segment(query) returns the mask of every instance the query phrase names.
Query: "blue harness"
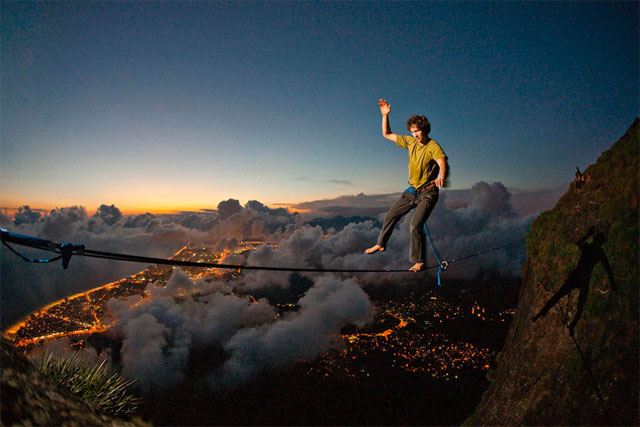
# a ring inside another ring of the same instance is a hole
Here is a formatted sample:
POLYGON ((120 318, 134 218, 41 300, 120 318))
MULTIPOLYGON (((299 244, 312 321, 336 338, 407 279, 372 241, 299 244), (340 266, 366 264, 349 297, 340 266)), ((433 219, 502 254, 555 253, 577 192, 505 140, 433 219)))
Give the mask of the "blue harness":
POLYGON ((404 191, 407 192, 407 191, 414 195, 418 195, 419 194, 416 189, 412 186, 410 186, 404 191))

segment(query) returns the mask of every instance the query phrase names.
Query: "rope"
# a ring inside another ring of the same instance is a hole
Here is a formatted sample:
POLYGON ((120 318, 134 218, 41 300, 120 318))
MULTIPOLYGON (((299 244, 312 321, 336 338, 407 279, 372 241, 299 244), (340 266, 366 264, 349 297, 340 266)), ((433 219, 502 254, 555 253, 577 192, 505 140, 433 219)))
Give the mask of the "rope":
MULTIPOLYGON (((346 269, 282 267, 224 264, 166 259, 100 251, 87 249, 82 245, 74 245, 70 243, 57 243, 35 237, 16 234, 0 228, 0 236, 3 244, 26 261, 41 263, 62 259, 62 268, 66 269, 72 256, 73 255, 104 259, 152 264, 156 264, 187 267, 216 268, 243 270, 255 270, 276 271, 334 273, 408 273, 410 270, 386 269, 346 269), (6 244, 11 243, 54 252, 61 255, 49 260, 34 260, 23 256, 6 244)), ((503 248, 523 240, 524 238, 487 250, 449 261, 440 261, 437 255, 439 264, 426 267, 422 270, 438 268, 444 271, 449 264, 503 248)))
POLYGON ((428 229, 426 222, 425 221, 424 227, 427 239, 429 244, 436 259, 438 263, 439 267, 437 274, 437 282, 438 286, 442 286, 441 285, 440 273, 448 268, 448 264, 447 261, 441 261, 439 256, 434 247, 431 241, 428 229))
POLYGON ((62 258, 62 255, 53 258, 47 259, 38 259, 30 258, 26 257, 18 252, 10 246, 3 240, 2 239, 2 244, 8 248, 8 249, 26 262, 35 263, 47 263, 55 261, 62 258))

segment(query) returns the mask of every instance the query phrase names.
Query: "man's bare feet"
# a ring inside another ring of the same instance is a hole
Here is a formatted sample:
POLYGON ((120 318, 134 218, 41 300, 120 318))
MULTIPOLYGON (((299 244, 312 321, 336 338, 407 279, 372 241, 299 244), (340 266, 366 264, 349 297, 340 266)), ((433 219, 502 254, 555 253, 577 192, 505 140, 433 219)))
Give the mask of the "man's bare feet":
POLYGON ((376 244, 376 245, 372 247, 365 250, 366 255, 367 254, 371 254, 376 252, 379 251, 381 252, 385 250, 384 247, 382 247, 376 244))
POLYGON ((417 263, 408 270, 410 271, 417 272, 421 271, 424 265, 424 263, 417 263))

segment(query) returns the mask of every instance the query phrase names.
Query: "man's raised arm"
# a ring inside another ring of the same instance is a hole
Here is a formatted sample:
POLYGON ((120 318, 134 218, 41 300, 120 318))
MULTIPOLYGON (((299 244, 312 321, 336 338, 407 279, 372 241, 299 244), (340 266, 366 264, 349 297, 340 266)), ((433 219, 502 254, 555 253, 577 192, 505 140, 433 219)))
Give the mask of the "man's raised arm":
POLYGON ((390 106, 384 99, 380 99, 378 104, 382 115, 382 133, 385 138, 395 143, 397 139, 397 135, 391 132, 388 116, 390 112, 390 106))

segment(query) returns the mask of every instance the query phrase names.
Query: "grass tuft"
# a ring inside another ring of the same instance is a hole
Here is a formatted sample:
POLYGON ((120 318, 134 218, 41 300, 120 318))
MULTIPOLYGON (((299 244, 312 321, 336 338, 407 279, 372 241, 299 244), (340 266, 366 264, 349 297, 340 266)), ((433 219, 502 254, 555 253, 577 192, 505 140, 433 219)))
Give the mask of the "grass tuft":
POLYGON ((130 390, 135 381, 127 380, 118 373, 112 373, 110 366, 105 359, 101 364, 91 366, 83 361, 75 354, 69 357, 59 357, 47 352, 41 359, 38 366, 39 370, 97 407, 114 416, 127 416, 133 413, 141 402, 139 398, 132 394, 130 390))

